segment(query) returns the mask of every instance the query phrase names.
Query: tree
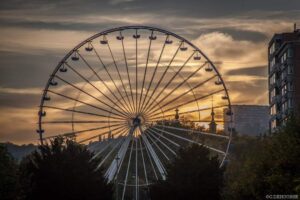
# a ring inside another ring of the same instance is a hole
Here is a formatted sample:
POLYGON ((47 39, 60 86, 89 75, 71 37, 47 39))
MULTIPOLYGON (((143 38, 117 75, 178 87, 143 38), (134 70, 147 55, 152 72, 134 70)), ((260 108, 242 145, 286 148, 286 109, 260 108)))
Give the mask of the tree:
POLYGON ((0 197, 2 200, 15 199, 16 199, 17 185, 17 163, 9 153, 4 145, 0 145, 0 197))
POLYGON ((220 163, 217 157, 211 157, 208 149, 202 146, 201 146, 195 144, 184 149, 180 149, 177 156, 173 162, 167 168, 167 177, 165 181, 160 181, 150 187, 150 195, 152 200, 158 200, 162 199, 167 200, 181 200, 185 199, 192 200, 209 200, 213 199, 216 200, 220 199, 220 196, 223 183, 223 169, 219 168, 220 163))
POLYGON ((265 199, 266 195, 275 194, 300 194, 300 145, 300 123, 296 119, 291 118, 284 127, 275 133, 269 136, 239 141, 235 148, 234 157, 231 157, 225 174, 226 178, 226 185, 224 191, 224 198, 232 200, 237 199, 265 199))
POLYGON ((62 199, 66 200, 73 199, 78 199, 82 200, 87 199, 98 199, 105 200, 112 199, 112 187, 103 177, 102 169, 95 170, 100 161, 96 159, 91 161, 93 154, 87 150, 86 146, 80 145, 72 141, 61 138, 57 138, 52 141, 50 145, 40 146, 38 150, 33 153, 22 161, 20 167, 20 183, 21 187, 20 198, 33 200, 38 199, 62 199))

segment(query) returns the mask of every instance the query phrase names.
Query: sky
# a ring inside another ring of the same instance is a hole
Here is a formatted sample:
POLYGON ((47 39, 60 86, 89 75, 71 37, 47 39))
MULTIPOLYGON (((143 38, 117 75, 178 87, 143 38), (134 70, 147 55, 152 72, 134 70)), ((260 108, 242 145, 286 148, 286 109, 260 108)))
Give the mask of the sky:
POLYGON ((267 78, 267 49, 268 43, 274 33, 293 31, 293 23, 298 23, 300 28, 300 0, 254 0, 250 1, 242 0, 187 0, 183 1, 175 0, 75 0, 1 0, 0 5, 0 128, 0 142, 8 141, 20 144, 37 142, 36 128, 38 107, 44 86, 55 66, 64 55, 77 44, 91 35, 109 28, 126 25, 145 25, 159 27, 173 32, 184 37, 196 45, 214 62, 224 78, 225 82, 228 87, 233 104, 249 104, 268 105, 267 78))

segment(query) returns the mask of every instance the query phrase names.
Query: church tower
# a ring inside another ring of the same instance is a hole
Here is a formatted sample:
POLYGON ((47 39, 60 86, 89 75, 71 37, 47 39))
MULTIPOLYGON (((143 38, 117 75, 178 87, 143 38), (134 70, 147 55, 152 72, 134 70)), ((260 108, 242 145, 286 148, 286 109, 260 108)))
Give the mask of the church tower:
POLYGON ((216 129, 217 131, 216 127, 217 125, 215 121, 215 117, 214 119, 215 116, 213 104, 213 96, 212 98, 212 103, 211 118, 211 122, 209 124, 209 132, 212 133, 216 133, 216 129))
POLYGON ((179 112, 178 114, 179 111, 177 107, 175 111, 176 112, 175 117, 175 121, 177 121, 178 123, 179 119, 179 112))

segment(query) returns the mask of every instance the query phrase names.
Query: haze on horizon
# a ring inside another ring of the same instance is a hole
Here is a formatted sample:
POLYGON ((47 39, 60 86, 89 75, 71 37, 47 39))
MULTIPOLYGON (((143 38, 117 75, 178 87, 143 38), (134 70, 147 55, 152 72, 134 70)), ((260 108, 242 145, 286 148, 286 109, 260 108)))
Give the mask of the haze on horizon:
POLYGON ((288 4, 285 0, 249 1, 236 0, 224 1, 213 0, 209 1, 197 0, 181 1, 112 0, 98 1, 94 0, 82 1, 55 1, 45 0, 41 1, 29 0, 24 1, 16 0, 5 0, 0 3, 0 52, 0 107, 1 111, 0 120, 0 142, 8 141, 20 144, 25 143, 36 143, 38 138, 36 133, 37 111, 42 91, 51 72, 63 56, 78 43, 90 36, 105 29, 126 25, 146 25, 158 27, 171 31, 188 39, 198 46, 215 63, 222 74, 228 87, 233 104, 255 104, 268 105, 267 84, 267 45, 274 33, 292 31, 295 22, 300 24, 300 2, 296 0, 290 0, 288 4))

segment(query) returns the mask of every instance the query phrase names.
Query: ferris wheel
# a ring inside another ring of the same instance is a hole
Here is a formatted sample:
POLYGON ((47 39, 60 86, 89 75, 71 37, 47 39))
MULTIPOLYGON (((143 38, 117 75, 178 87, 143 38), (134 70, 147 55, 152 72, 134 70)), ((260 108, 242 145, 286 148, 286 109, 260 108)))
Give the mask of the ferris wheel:
POLYGON ((179 148, 192 144, 198 144, 206 147, 210 150, 211 154, 219 157, 221 166, 225 163, 231 139, 231 130, 224 130, 224 123, 230 124, 232 115, 230 100, 224 81, 214 64, 200 49, 184 38, 171 32, 159 28, 143 26, 125 26, 107 30, 92 36, 79 44, 66 55, 58 64, 50 76, 43 93, 39 111, 38 131, 41 144, 50 139, 59 136, 69 137, 80 143, 88 144, 89 149, 95 153, 93 159, 101 157, 101 161, 98 166, 104 169, 104 174, 108 181, 116 183, 116 199, 141 199, 147 195, 147 187, 156 180, 166 178, 166 165, 174 159, 179 148))

